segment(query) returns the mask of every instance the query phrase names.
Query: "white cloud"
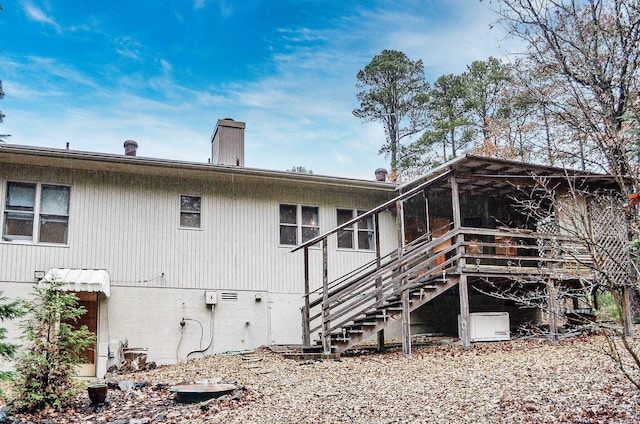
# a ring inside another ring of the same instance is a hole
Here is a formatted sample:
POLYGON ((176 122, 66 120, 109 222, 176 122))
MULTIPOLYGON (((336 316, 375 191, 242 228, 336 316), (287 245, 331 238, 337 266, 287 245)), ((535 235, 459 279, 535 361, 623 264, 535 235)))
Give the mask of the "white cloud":
POLYGON ((193 7, 196 9, 201 9, 205 7, 207 1, 205 0, 194 0, 193 3, 193 7))
POLYGON ((29 2, 24 2, 23 5, 24 10, 28 18, 37 22, 53 26, 56 30, 56 31, 60 32, 61 28, 59 24, 52 18, 46 14, 43 10, 29 2))
POLYGON ((315 31, 308 28, 303 27, 301 28, 281 28, 277 30, 277 31, 283 39, 287 41, 296 43, 307 42, 313 42, 325 39, 321 31, 315 31))
POLYGON ((164 59, 160 59, 159 62, 161 67, 164 74, 170 74, 173 69, 171 63, 164 59))
MULTIPOLYGON (((44 138, 60 148, 69 140, 73 148, 121 153, 124 140, 133 139, 140 143, 140 155, 206 162, 210 154, 209 138, 218 118, 229 117, 246 122, 246 164, 251 167, 285 170, 296 165, 304 166, 318 174, 372 179, 375 168, 388 166, 388 161, 377 153, 384 140, 383 127, 377 123, 363 123, 350 113, 357 105, 356 73, 383 49, 390 48, 404 51, 411 59, 423 59, 431 81, 445 73, 460 73, 471 61, 501 55, 494 36, 487 30, 491 16, 482 2, 458 0, 449 2, 446 18, 425 13, 421 1, 405 6, 401 1, 383 9, 362 8, 357 15, 341 17, 329 27, 314 27, 309 24, 276 29, 265 38, 279 37, 272 44, 272 62, 259 68, 276 70, 271 74, 261 74, 247 81, 235 80, 200 87, 187 78, 180 78, 181 64, 164 52, 155 55, 130 35, 115 38, 119 55, 144 63, 147 55, 155 60, 154 70, 123 74, 116 64, 102 72, 113 76, 111 81, 97 83, 99 75, 84 73, 57 60, 45 58, 31 58, 24 64, 5 67, 6 61, 0 57, 0 68, 10 70, 15 78, 5 79, 7 95, 1 107, 8 116, 1 131, 13 134, 11 142, 41 145, 44 138), (60 103, 75 107, 61 107, 47 113, 51 106, 40 93, 62 96, 66 90, 70 98, 60 103), (75 96, 77 85, 92 88, 89 103, 83 103, 75 96), (10 109, 27 99, 32 103, 20 105, 20 113, 10 114, 10 109), (76 87, 61 86, 64 82, 75 83, 76 87)), ((217 3, 223 16, 233 10, 222 0, 217 3)), ((200 10, 208 5, 205 0, 194 0, 193 7, 200 10)), ((176 18, 182 21, 182 16, 175 12, 176 18)))
MULTIPOLYGON (((224 0, 215 0, 218 4, 219 12, 222 17, 228 17, 232 14, 234 10, 232 5, 228 1, 224 0)), ((207 6, 208 0, 193 0, 193 8, 197 10, 203 9, 207 6)))
POLYGON ((141 56, 141 52, 142 44, 140 43, 132 37, 128 36, 115 38, 114 42, 116 45, 116 52, 120 55, 127 58, 138 60, 142 60, 141 56))

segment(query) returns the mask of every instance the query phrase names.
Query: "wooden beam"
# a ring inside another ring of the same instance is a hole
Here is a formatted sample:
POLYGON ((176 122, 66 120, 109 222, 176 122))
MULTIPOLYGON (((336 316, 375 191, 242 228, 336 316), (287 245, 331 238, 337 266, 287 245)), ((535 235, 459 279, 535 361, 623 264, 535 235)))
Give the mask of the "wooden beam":
MULTIPOLYGON (((460 313, 460 338, 464 349, 470 349, 470 323, 469 300, 467 277, 465 273, 461 271, 458 283, 459 291, 460 313)), ((452 207, 454 230, 460 229, 462 225, 459 187, 455 175, 451 174, 449 178, 451 189, 452 207)), ((464 234, 460 234, 456 236, 456 242, 458 246, 456 255, 465 255, 464 234)), ((466 264, 465 259, 461 257, 457 265, 458 271, 464 270, 466 264)))
POLYGON ((622 292, 622 301, 623 321, 624 331, 625 335, 629 337, 633 337, 634 333, 633 328, 633 321, 630 291, 629 287, 623 285, 622 292))
POLYGON ((453 217, 454 229, 457 229, 461 227, 461 215, 459 194, 459 190, 457 182, 455 175, 452 174, 449 178, 450 182, 451 189, 452 203, 452 209, 453 217))
POLYGON ((402 298, 402 341, 403 355, 407 358, 411 357, 412 354, 411 349, 410 317, 410 302, 409 289, 405 289, 402 293, 401 300, 402 298))
MULTIPOLYGON (((380 237, 379 213, 377 213, 373 216, 374 218, 374 230, 375 240, 376 262, 376 270, 380 270, 381 266, 381 251, 380 246, 381 242, 380 237)), ((384 329, 377 332, 377 350, 380 352, 384 351, 385 345, 384 329)), ((382 300, 382 294, 381 290, 382 286, 382 278, 378 277, 376 280, 376 301, 382 300)))
POLYGON ((467 278, 466 274, 462 273, 459 277, 458 287, 459 287, 460 316, 460 338, 464 349, 470 349, 470 323, 469 300, 467 278))
POLYGON ((550 278, 547 284, 547 291, 548 321, 550 337, 553 342, 558 342, 558 322, 559 306, 556 283, 555 280, 550 278))
POLYGON ((309 278, 309 252, 308 247, 304 247, 304 289, 305 293, 303 313, 303 346, 310 346, 311 342, 310 337, 310 308, 309 293, 310 289, 309 278))
POLYGON ((330 327, 330 322, 328 318, 330 313, 328 305, 328 258, 327 237, 322 240, 323 264, 323 293, 322 316, 322 337, 323 353, 327 355, 331 354, 331 338, 329 329, 330 327))
MULTIPOLYGON (((410 357, 411 355, 410 313, 409 289, 404 289, 401 296, 402 302, 402 318, 401 316, 402 341, 403 353, 405 357, 410 357)), ((402 200, 398 200, 396 203, 397 216, 396 217, 398 243, 397 254, 399 259, 403 256, 405 240, 404 227, 404 208, 402 200)), ((400 286, 406 286, 406 279, 403 277, 400 281, 400 286)), ((405 269, 401 268, 396 271, 402 274, 405 269)))
POLYGON ((400 200, 396 202, 396 209, 397 213, 396 218, 397 233, 398 241, 398 258, 402 257, 402 253, 405 243, 405 239, 404 216, 404 201, 400 200))
MULTIPOLYGON (((455 175, 453 173, 450 177, 451 192, 452 200, 452 207, 454 230, 460 229, 462 226, 459 189, 455 175)), ((456 236, 456 243, 458 247, 456 251, 456 255, 464 255, 466 250, 464 243, 464 234, 462 233, 456 236)), ((458 261, 457 268, 459 272, 467 265, 463 257, 458 261)))

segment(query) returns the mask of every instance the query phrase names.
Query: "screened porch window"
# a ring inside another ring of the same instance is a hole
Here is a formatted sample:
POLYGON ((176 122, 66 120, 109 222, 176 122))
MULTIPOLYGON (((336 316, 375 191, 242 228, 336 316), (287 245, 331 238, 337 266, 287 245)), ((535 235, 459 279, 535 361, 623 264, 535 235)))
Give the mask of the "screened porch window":
POLYGON ((41 243, 67 244, 68 234, 70 187, 30 183, 8 182, 5 201, 3 231, 3 241, 19 241, 41 243))

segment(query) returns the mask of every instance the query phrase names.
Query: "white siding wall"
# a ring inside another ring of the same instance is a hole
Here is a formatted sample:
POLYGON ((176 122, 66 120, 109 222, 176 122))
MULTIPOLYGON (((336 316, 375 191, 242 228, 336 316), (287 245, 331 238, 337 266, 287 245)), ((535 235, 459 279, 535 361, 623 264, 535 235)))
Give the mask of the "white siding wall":
MULTIPOLYGON (((129 339, 129 346, 149 347, 149 360, 170 364, 189 351, 199 348, 200 330, 191 320, 187 322, 179 349, 181 317, 198 319, 204 326, 205 340, 209 339, 211 310, 204 302, 204 290, 238 292, 238 302, 219 301, 214 311, 214 342, 211 352, 249 348, 271 343, 299 343, 301 339, 300 308, 303 303, 303 252, 289 253, 290 247, 279 247, 279 203, 319 206, 320 232, 328 231, 337 225, 336 208, 369 209, 388 199, 393 193, 372 195, 366 191, 308 184, 296 186, 289 181, 230 178, 218 180, 154 177, 91 171, 77 171, 1 164, 0 169, 0 210, 4 209, 6 182, 11 180, 71 185, 68 246, 0 242, 0 289, 20 297, 28 296, 35 281, 33 271, 47 271, 50 267, 106 269, 110 275, 113 295, 107 299, 101 296, 98 353, 100 357, 98 373, 103 372, 107 361, 107 346, 110 338, 129 339), (202 225, 200 230, 179 229, 179 198, 181 194, 202 196, 202 225), (264 294, 262 302, 255 302, 256 292, 264 294)), ((337 250, 336 237, 329 238, 329 262, 331 279, 375 258, 374 252, 337 250)), ((382 252, 389 252, 396 247, 395 219, 389 211, 381 214, 382 252)), ((312 290, 321 285, 322 249, 311 248, 310 253, 312 290)), ((15 325, 9 324, 11 334, 16 333, 15 325)))
MULTIPOLYGON (((319 206, 321 233, 336 226, 336 207, 371 208, 384 199, 363 193, 332 191, 303 187, 294 188, 271 181, 247 183, 173 179, 86 172, 54 171, 50 169, 14 169, 4 166, 0 176, 2 202, 7 181, 20 180, 71 185, 69 246, 19 245, 12 243, 0 243, 0 281, 33 281, 33 271, 58 267, 107 269, 114 286, 254 290, 289 293, 301 293, 303 288, 303 252, 289 253, 290 247, 278 247, 279 227, 279 202, 319 206), (179 194, 202 195, 202 230, 179 229, 179 194)), ((336 239, 332 236, 329 241, 331 278, 336 277, 356 265, 374 258, 373 252, 352 251, 336 251, 336 239)), ((383 251, 390 251, 395 245, 393 217, 387 212, 380 219, 385 233, 383 251)), ((311 249, 312 284, 317 287, 321 282, 321 249, 311 249)))

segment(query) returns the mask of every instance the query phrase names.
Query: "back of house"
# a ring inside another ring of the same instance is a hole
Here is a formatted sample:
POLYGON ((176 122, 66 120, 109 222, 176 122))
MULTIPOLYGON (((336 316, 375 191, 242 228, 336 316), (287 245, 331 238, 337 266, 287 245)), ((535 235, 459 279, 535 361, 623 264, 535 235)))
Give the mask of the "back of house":
MULTIPOLYGON (((87 311, 81 322, 96 334, 95 348, 87 353, 83 374, 100 376, 121 358, 122 348, 147 353, 147 360, 166 365, 205 354, 252 349, 261 345, 302 343, 301 312, 304 290, 304 264, 290 249, 394 196, 395 185, 382 181, 370 181, 244 168, 244 123, 228 119, 219 120, 211 139, 213 164, 146 158, 137 155, 138 144, 127 139, 123 155, 0 144, 0 204, 2 236, 0 243, 0 287, 8 298, 28 298, 38 281, 53 279, 63 280, 68 290, 74 291, 87 311)), ((375 257, 372 229, 353 229, 351 242, 331 243, 332 278, 375 257)), ((385 250, 396 248, 395 219, 389 212, 381 220, 380 232, 387 232, 385 250)), ((311 248, 310 266, 321 267, 321 249, 311 248)), ((10 338, 17 339, 20 333, 15 323, 8 323, 10 338)), ((311 288, 320 287, 322 279, 312 278, 311 288)))

